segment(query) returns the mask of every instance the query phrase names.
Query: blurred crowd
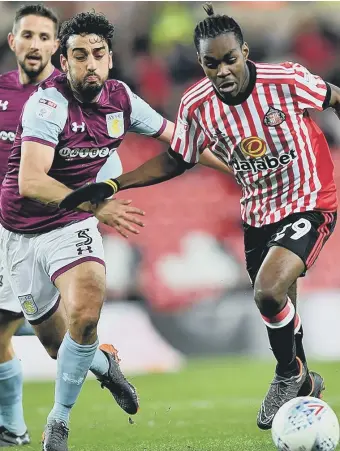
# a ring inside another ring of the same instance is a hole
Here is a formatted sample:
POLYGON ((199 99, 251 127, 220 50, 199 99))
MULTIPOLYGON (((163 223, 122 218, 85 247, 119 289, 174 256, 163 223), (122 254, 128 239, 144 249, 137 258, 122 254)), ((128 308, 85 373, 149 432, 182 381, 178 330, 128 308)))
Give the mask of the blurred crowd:
MULTIPOLYGON (((195 49, 193 43, 193 31, 196 23, 205 16, 201 2, 149 2, 145 1, 101 2, 57 2, 51 1, 47 4, 54 9, 63 20, 78 12, 93 8, 98 12, 103 12, 116 26, 114 50, 114 68, 112 77, 123 79, 139 94, 153 106, 169 118, 174 119, 182 92, 193 82, 202 76, 202 71, 197 62, 195 49)), ((289 60, 301 63, 314 73, 318 74, 331 83, 340 85, 340 4, 335 2, 234 2, 214 2, 215 12, 228 14, 240 23, 251 50, 251 59, 255 61, 276 62, 289 60)), ((15 10, 19 6, 19 2, 0 2, 0 11, 2 22, 0 33, 0 73, 15 68, 15 61, 7 46, 7 34, 11 27, 15 10)), ((331 112, 321 115, 316 113, 316 119, 326 134, 330 144, 334 147, 340 147, 340 129, 337 117, 331 112)), ((57 66, 59 58, 57 54, 54 59, 57 66)))

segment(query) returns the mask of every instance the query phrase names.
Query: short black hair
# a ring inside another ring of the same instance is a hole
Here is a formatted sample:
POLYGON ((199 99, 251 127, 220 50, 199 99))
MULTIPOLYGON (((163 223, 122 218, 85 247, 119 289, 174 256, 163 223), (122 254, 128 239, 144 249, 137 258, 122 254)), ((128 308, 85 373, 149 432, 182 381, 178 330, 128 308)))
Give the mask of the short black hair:
POLYGON ((57 16, 53 10, 41 4, 27 4, 29 5, 24 5, 19 8, 16 12, 13 24, 13 32, 15 35, 17 23, 24 17, 29 15, 33 15, 48 18, 54 23, 55 27, 55 34, 57 37, 59 28, 59 20, 57 16))
POLYGON ((96 13, 95 11, 89 11, 91 12, 80 13, 76 15, 62 24, 59 35, 61 55, 67 56, 67 44, 71 35, 82 35, 95 34, 97 35, 107 42, 110 51, 112 48, 112 40, 114 33, 114 27, 104 15, 100 13, 96 13))
POLYGON ((206 3, 203 7, 206 12, 208 17, 198 23, 195 28, 194 33, 194 41, 197 52, 199 52, 201 39, 214 38, 222 34, 230 33, 234 33, 235 36, 241 47, 244 42, 243 34, 241 29, 237 22, 232 18, 226 15, 215 15, 213 7, 211 3, 206 3))

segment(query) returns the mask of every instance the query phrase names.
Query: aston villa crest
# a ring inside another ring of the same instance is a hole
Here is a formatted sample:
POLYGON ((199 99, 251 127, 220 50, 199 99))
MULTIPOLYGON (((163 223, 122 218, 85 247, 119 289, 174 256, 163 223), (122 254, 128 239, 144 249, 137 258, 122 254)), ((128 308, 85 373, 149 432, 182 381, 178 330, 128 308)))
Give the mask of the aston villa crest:
POLYGON ((279 125, 285 121, 286 117, 284 113, 280 110, 273 107, 269 107, 269 109, 265 115, 263 121, 266 126, 271 127, 275 127, 279 125))
POLYGON ((117 113, 106 114, 106 118, 107 128, 109 136, 113 138, 117 138, 121 137, 124 133, 124 116, 123 112, 115 112, 117 113))

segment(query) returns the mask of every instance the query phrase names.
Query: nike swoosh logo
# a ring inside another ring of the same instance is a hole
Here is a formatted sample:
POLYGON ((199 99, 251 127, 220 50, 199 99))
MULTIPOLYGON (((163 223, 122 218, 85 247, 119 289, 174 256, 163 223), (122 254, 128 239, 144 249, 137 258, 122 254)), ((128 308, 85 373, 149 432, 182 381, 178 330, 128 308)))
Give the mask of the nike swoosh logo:
POLYGON ((274 418, 274 414, 270 415, 272 416, 266 418, 266 420, 261 420, 261 423, 265 424, 269 424, 273 419, 274 418))

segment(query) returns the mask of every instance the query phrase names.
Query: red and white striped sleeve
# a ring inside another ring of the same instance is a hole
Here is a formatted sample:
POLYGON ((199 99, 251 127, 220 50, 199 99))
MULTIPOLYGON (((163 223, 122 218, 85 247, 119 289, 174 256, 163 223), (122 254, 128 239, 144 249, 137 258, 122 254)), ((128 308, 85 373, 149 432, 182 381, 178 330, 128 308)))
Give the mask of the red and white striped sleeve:
POLYGON ((328 86, 324 80, 320 77, 311 73, 304 67, 297 63, 293 63, 295 82, 295 100, 299 109, 303 110, 307 108, 311 108, 319 110, 323 110, 329 95, 328 86))
POLYGON ((170 144, 172 149, 179 154, 182 155, 183 160, 188 163, 198 163, 200 154, 207 147, 209 140, 194 114, 194 109, 189 111, 182 99, 178 112, 176 120, 174 132, 170 144))

